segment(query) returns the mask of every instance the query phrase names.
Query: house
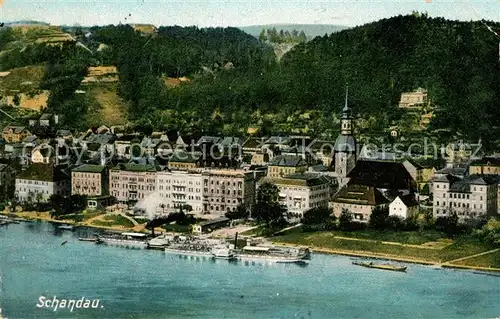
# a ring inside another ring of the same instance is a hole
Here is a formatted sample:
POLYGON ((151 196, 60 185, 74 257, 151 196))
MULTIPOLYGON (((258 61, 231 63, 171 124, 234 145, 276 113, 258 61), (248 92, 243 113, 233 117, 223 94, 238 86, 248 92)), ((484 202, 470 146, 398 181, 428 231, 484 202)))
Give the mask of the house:
POLYGON ((29 166, 26 170, 22 171, 17 175, 15 183, 16 195, 19 201, 48 201, 51 195, 69 196, 71 189, 71 183, 70 176, 64 167, 37 163, 29 166))
POLYGON ((259 184, 265 182, 269 182, 276 185, 279 189, 279 199, 280 203, 286 206, 290 215, 289 218, 292 221, 299 221, 302 219, 304 212, 311 208, 323 206, 328 206, 330 195, 330 181, 324 177, 313 174, 296 173, 284 177, 272 178, 263 178, 259 184))
POLYGON ((255 199, 256 179, 256 174, 252 171, 246 171, 239 169, 207 169, 205 168, 201 170, 203 178, 203 213, 208 214, 223 216, 226 212, 233 211, 242 203, 249 211, 253 205, 255 199))
POLYGON ((312 164, 316 161, 313 157, 313 155, 308 147, 303 145, 298 145, 290 147, 286 147, 281 151, 281 155, 290 156, 298 156, 302 158, 308 164, 312 164))
POLYGON ((72 185, 71 194, 74 195, 85 195, 93 197, 107 195, 109 194, 109 181, 107 168, 106 166, 85 164, 72 169, 71 176, 71 187, 72 185))
POLYGON ((399 104, 399 108, 420 108, 426 106, 429 102, 427 89, 419 88, 418 89, 412 92, 402 92, 399 104))
POLYGON ((194 153, 195 152, 188 152, 179 150, 174 152, 168 162, 168 166, 170 170, 176 169, 181 170, 185 170, 195 168, 201 165, 202 160, 202 154, 198 152, 194 153))
POLYGON ((414 194, 406 194, 408 195, 398 196, 389 204, 389 216, 397 216, 403 219, 412 218, 418 216, 419 210, 419 205, 416 199, 414 194))
POLYGON ((473 160, 469 167, 469 175, 477 175, 475 174, 484 175, 500 175, 500 158, 490 157, 485 157, 478 160, 473 160))
POLYGON ((247 154, 252 155, 257 152, 261 152, 263 147, 263 144, 265 140, 264 138, 254 137, 249 137, 243 142, 242 146, 242 150, 244 154, 247 154))
POLYGON ((31 156, 31 163, 47 164, 51 163, 52 160, 55 156, 55 149, 48 145, 43 145, 41 146, 36 148, 32 151, 31 156))
POLYGON ((433 214, 435 218, 439 217, 448 216, 453 213, 457 213, 460 222, 462 222, 468 219, 496 214, 498 211, 498 185, 499 177, 490 175, 470 175, 463 178, 459 178, 451 175, 437 177, 432 181, 433 187, 433 214))
POLYGON ((132 151, 131 151, 133 143, 139 143, 140 141, 139 137, 137 135, 133 134, 125 134, 127 135, 118 136, 114 142, 114 146, 116 153, 117 156, 126 158, 130 159, 132 151))
POLYGON ((173 171, 162 171, 157 173, 156 180, 156 193, 159 195, 161 204, 165 212, 173 212, 180 207, 188 204, 192 209, 192 213, 199 215, 203 215, 203 177, 200 171, 182 170, 184 171, 175 170, 173 171))
POLYGON ((22 141, 22 144, 26 146, 28 148, 33 148, 39 145, 39 140, 37 136, 36 135, 32 135, 27 137, 22 141))
POLYGON ((11 198, 14 196, 15 184, 15 171, 10 165, 6 164, 0 164, 0 200, 3 200, 11 198))
POLYGON ((59 116, 54 114, 47 113, 43 113, 39 119, 39 125, 43 127, 47 127, 51 126, 56 125, 59 123, 59 116))
POLYGON ((156 187, 156 177, 157 167, 152 164, 141 164, 130 163, 126 164, 119 164, 109 170, 109 193, 117 199, 121 203, 133 203, 142 200, 154 192, 156 187))
POLYGON ((31 135, 30 131, 24 126, 7 125, 3 130, 2 132, 2 136, 3 140, 7 143, 19 143, 25 139, 27 137, 31 135))
POLYGON ((426 184, 430 182, 430 181, 434 176, 436 169, 431 166, 425 167, 413 161, 406 160, 403 161, 403 165, 407 170, 417 184, 418 188, 418 191, 421 191, 426 184))
POLYGON ((144 137, 140 144, 141 148, 141 155, 144 156, 155 156, 157 152, 157 149, 160 143, 161 143, 161 139, 158 137, 155 138, 151 137, 144 137))
POLYGON ((307 168, 307 164, 305 160, 299 156, 282 155, 275 157, 272 161, 268 166, 268 177, 272 178, 285 176, 290 175, 296 173, 301 173, 305 172, 307 168))
POLYGON ((225 217, 221 217, 215 219, 202 222, 193 225, 193 230, 192 228, 193 233, 201 234, 203 233, 207 233, 220 228, 224 227, 229 226, 230 222, 230 219, 225 217))
POLYGON ((329 167, 331 166, 333 159, 333 154, 334 142, 323 140, 315 140, 311 143, 310 143, 309 147, 312 152, 315 159, 320 161, 322 162, 324 166, 329 167))
POLYGON ((332 204, 333 210, 333 214, 338 218, 345 209, 352 214, 355 221, 368 223, 372 212, 375 207, 383 207, 388 205, 390 201, 388 200, 380 190, 373 186, 367 185, 356 184, 349 181, 334 197, 332 204))

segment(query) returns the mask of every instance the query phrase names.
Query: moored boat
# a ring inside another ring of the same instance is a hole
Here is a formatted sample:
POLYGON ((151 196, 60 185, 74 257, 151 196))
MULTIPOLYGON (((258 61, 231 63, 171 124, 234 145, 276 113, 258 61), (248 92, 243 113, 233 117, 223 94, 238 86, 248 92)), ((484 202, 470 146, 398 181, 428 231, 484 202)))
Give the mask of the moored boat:
POLYGON ((212 254, 215 259, 234 260, 236 260, 233 250, 230 249, 226 247, 214 247, 212 250, 212 254))
POLYGON ((353 261, 352 264, 368 268, 380 269, 385 270, 395 271, 402 272, 406 272, 407 268, 408 267, 400 266, 396 266, 388 264, 376 264, 372 262, 357 262, 353 261))
POLYGON ((96 241, 97 244, 103 244, 122 247, 126 248, 145 249, 148 247, 148 235, 143 233, 139 233, 125 232, 126 233, 107 235, 99 236, 96 241))
POLYGON ((71 225, 60 225, 56 228, 60 229, 67 230, 74 230, 75 227, 71 225))
POLYGON ((306 263, 305 260, 310 259, 310 253, 309 249, 303 248, 290 247, 282 246, 245 246, 240 250, 236 252, 236 258, 243 261, 246 260, 264 260, 279 263, 306 263))

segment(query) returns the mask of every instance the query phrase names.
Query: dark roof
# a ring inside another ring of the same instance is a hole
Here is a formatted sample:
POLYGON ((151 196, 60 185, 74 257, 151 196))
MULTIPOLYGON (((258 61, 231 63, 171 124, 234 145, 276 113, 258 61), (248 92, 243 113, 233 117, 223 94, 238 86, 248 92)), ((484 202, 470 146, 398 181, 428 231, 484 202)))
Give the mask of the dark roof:
POLYGON ((493 166, 500 166, 500 158, 492 157, 485 157, 483 158, 478 160, 474 160, 470 165, 471 166, 486 166, 484 165, 493 166))
POLYGON ((460 180, 461 179, 453 175, 448 174, 443 176, 437 177, 432 179, 433 182, 438 182, 453 183, 460 180))
POLYGON ((408 207, 412 207, 420 205, 419 204, 414 194, 411 193, 403 196, 399 196, 399 197, 404 204, 408 207))
POLYGON ((295 174, 288 175, 280 178, 265 178, 273 183, 280 184, 292 185, 303 186, 314 186, 326 184, 330 182, 323 176, 319 176, 313 173, 299 173, 295 174))
POLYGON ((366 185, 384 189, 410 189, 414 187, 412 177, 402 163, 391 161, 380 161, 358 160, 355 167, 348 175, 354 184, 366 185))
POLYGON ((202 136, 197 142, 197 144, 201 144, 206 143, 216 144, 223 140, 219 137, 213 136, 202 136))
POLYGON ((41 164, 35 163, 30 166, 25 170, 21 172, 16 178, 19 179, 31 180, 51 182, 66 180, 70 178, 64 171, 62 167, 55 167, 49 164, 41 164))
POLYGON ((295 167, 305 165, 305 163, 302 157, 291 155, 280 155, 273 159, 273 161, 268 165, 272 166, 276 166, 295 167))
POLYGON ((334 151, 339 152, 347 152, 356 153, 357 149, 357 144, 355 139, 354 136, 350 135, 339 135, 336 140, 334 147, 334 151))
POLYGON ((435 172, 437 173, 434 174, 447 174, 462 177, 466 175, 468 171, 469 170, 465 167, 455 167, 449 168, 451 167, 446 167, 442 169, 435 172))
POLYGON ((345 186, 336 194, 334 198, 334 202, 347 203, 351 204, 366 205, 375 206, 388 203, 388 199, 376 188, 372 186, 356 184, 350 182, 345 186))
POLYGON ((51 119, 53 115, 49 113, 45 113, 41 115, 40 120, 49 120, 51 119))
POLYGON ((17 126, 13 125, 9 125, 4 128, 4 131, 7 131, 11 129, 13 130, 13 133, 18 134, 25 130, 27 128, 24 126, 17 126))
POLYGON ((263 144, 263 138, 255 137, 250 137, 243 143, 242 147, 245 148, 255 149, 256 148, 261 148, 263 144))
POLYGON ((270 138, 266 140, 264 144, 288 144, 292 142, 292 140, 290 137, 286 136, 271 136, 270 138))
POLYGON ((130 142, 136 138, 138 136, 134 134, 126 134, 121 136, 120 136, 116 138, 116 142, 130 142))
POLYGON ((87 150, 89 151, 93 151, 94 152, 99 151, 99 149, 100 149, 102 145, 98 143, 91 143, 87 146, 87 150))
POLYGON ((191 163, 195 163, 201 159, 202 154, 189 152, 181 151, 176 151, 178 152, 174 152, 169 160, 169 162, 174 162, 191 163))
POLYGON ((461 179, 452 176, 450 188, 451 193, 452 192, 467 193, 471 192, 471 185, 491 185, 499 183, 500 178, 499 176, 487 175, 471 175, 461 179))
POLYGON ((309 146, 312 150, 317 151, 318 151, 322 150, 324 154, 331 154, 333 153, 334 143, 333 141, 319 140, 314 140, 309 146))
POLYGON ((130 163, 121 163, 114 167, 113 169, 117 170, 121 170, 135 172, 156 172, 157 168, 153 165, 149 165, 130 163))
POLYGON ((72 169, 73 172, 79 172, 98 173, 102 173, 106 168, 105 166, 97 165, 85 164, 72 169))
POLYGON ((225 146, 240 146, 242 143, 243 142, 241 138, 237 137, 224 137, 224 138, 220 143, 220 145, 225 146))

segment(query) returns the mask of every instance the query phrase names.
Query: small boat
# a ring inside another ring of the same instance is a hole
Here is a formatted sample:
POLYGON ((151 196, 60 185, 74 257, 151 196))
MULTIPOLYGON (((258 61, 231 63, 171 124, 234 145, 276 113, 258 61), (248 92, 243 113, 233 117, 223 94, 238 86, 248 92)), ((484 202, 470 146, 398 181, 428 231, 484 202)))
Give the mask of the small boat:
POLYGON ((376 264, 372 262, 352 262, 352 264, 364 267, 371 268, 386 270, 402 272, 406 272, 407 268, 408 267, 396 266, 388 264, 376 264))
POLYGON ((99 239, 96 237, 87 237, 85 238, 79 238, 79 241, 91 242, 95 242, 99 239))
POLYGON ((218 259, 231 260, 235 260, 236 258, 232 250, 224 247, 221 248, 215 247, 212 250, 212 252, 213 258, 218 259))
POLYGON ((59 228, 57 229, 70 230, 74 230, 74 226, 70 225, 61 225, 57 227, 59 228))

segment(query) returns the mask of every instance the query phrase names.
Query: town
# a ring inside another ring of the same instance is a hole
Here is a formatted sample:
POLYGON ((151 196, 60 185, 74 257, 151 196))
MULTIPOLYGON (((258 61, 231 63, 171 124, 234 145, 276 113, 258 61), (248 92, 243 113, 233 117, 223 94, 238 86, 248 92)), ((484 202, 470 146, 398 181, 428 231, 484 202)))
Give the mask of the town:
MULTIPOLYGON (((342 110, 339 134, 336 141, 323 141, 304 136, 234 137, 205 136, 197 137, 183 135, 179 132, 153 132, 149 135, 132 132, 123 132, 123 127, 97 127, 80 133, 58 128, 58 115, 44 113, 37 119, 32 119, 24 126, 7 125, 3 130, 4 148, 0 179, 3 199, 11 211, 22 209, 50 210, 52 218, 60 218, 79 211, 64 211, 64 199, 80 198, 80 210, 106 212, 107 207, 123 207, 128 214, 151 220, 182 211, 200 220, 213 220, 256 217, 251 215, 258 198, 258 189, 263 185, 274 185, 278 190, 278 201, 283 209, 283 218, 290 224, 301 223, 307 211, 322 209, 339 218, 344 213, 348 213, 353 222, 368 223, 373 210, 381 208, 400 221, 415 219, 421 214, 431 215, 434 219, 456 215, 460 223, 470 223, 481 218, 485 220, 499 212, 499 192, 500 158, 485 155, 480 157, 469 147, 450 145, 441 151, 446 164, 442 167, 421 164, 422 154, 417 157, 411 153, 374 152, 356 142, 356 125, 346 91, 345 104, 342 110)), ((400 107, 405 108, 426 103, 426 91, 420 89, 402 94, 400 107)))

